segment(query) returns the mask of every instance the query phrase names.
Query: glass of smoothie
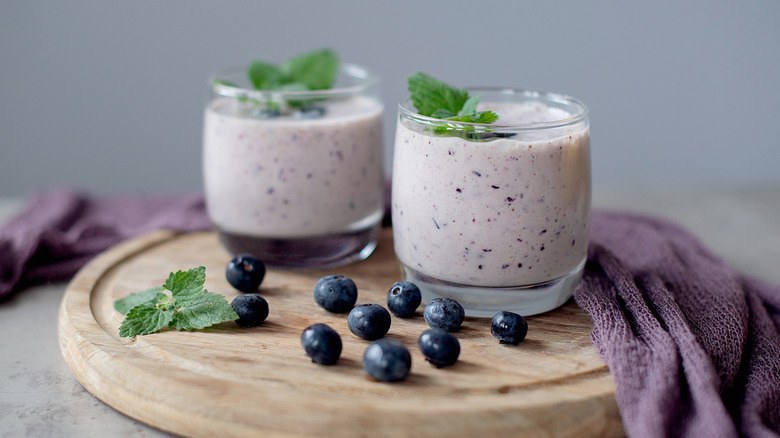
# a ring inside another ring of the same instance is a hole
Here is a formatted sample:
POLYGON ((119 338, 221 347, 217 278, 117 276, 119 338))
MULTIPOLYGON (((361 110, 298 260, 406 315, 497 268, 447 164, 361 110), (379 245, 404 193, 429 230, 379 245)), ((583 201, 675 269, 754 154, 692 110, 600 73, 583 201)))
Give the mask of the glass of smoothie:
POLYGON ((426 301, 438 297, 449 297, 461 302, 467 315, 489 317, 501 309, 527 315, 548 311, 566 303, 581 277, 586 259, 590 220, 591 182, 588 108, 581 102, 565 95, 509 88, 466 89, 472 95, 480 95, 478 110, 491 110, 500 117, 491 124, 451 122, 418 114, 410 98, 400 103, 396 133, 392 182, 392 212, 394 247, 406 279, 418 284, 426 301))
POLYGON ((379 79, 360 65, 345 64, 340 67, 333 88, 313 91, 288 90, 264 91, 251 88, 244 67, 221 71, 210 84, 204 120, 203 167, 207 211, 222 244, 232 253, 250 253, 272 266, 294 268, 321 268, 342 265, 367 258, 375 248, 383 214, 382 119, 383 105, 379 97, 379 79))

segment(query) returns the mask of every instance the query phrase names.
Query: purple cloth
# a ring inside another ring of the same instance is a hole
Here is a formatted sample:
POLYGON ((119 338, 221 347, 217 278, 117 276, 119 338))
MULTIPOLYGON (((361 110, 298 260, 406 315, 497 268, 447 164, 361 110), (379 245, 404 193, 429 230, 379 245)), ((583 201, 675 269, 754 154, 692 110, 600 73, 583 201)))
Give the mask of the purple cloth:
POLYGON ((93 199, 72 190, 56 190, 31 197, 23 211, 0 227, 0 300, 25 285, 70 278, 90 259, 100 252, 126 239, 157 229, 169 229, 181 231, 208 230, 211 226, 205 214, 203 200, 201 195, 157 197, 114 197, 103 199, 93 199))
POLYGON ((777 437, 780 430, 780 287, 744 278, 706 250, 692 235, 667 221, 630 214, 598 212, 593 214, 591 238, 585 276, 575 292, 575 301, 594 319, 591 340, 599 355, 608 365, 616 383, 616 397, 628 436, 635 437, 678 436, 691 437, 777 437))
MULTIPOLYGON (((592 233, 586 273, 575 294, 575 301, 593 318, 592 344, 610 369, 616 383, 616 397, 627 433, 633 437, 677 436, 696 437, 777 437, 780 430, 780 287, 746 279, 710 253, 690 234, 668 221, 631 214, 595 212, 592 219, 592 233)), ((59 190, 34 197, 23 211, 0 228, 0 298, 28 283, 68 278, 97 253, 125 239, 159 228, 187 231, 210 229, 201 196, 91 199, 77 193, 59 190)))

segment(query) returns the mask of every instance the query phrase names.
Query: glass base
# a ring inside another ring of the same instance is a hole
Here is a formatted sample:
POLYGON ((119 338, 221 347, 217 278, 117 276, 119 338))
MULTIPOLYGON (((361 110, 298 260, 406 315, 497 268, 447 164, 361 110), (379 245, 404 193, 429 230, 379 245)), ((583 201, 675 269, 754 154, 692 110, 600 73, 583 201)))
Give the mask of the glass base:
POLYGON ((547 282, 530 285, 507 287, 487 287, 457 284, 435 279, 410 268, 402 263, 401 265, 405 279, 414 283, 419 287, 423 296, 423 303, 439 297, 447 297, 457 300, 464 308, 467 316, 482 317, 491 317, 500 310, 509 311, 525 316, 542 313, 556 308, 562 305, 572 296, 574 289, 582 276, 585 264, 584 259, 577 268, 565 276, 547 282))
POLYGON ((263 238, 232 233, 217 228, 219 241, 231 254, 249 253, 263 261, 266 265, 279 268, 296 268, 321 269, 341 266, 366 259, 376 249, 381 223, 360 231, 318 237, 302 238, 263 238))

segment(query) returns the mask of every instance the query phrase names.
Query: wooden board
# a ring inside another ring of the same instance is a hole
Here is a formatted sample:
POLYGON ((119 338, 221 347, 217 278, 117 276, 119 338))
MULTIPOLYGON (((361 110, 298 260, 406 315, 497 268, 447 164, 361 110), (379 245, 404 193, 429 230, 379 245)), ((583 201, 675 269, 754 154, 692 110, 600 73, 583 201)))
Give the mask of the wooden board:
POLYGON ((270 316, 263 325, 246 329, 229 322, 196 332, 167 331, 129 339, 118 337, 118 327, 124 317, 112 308, 113 301, 133 292, 162 284, 169 272, 201 265, 206 267, 206 288, 231 300, 238 294, 224 279, 224 268, 230 257, 212 233, 178 234, 160 231, 126 242, 98 256, 79 272, 66 291, 59 314, 59 336, 62 352, 78 381, 92 394, 119 411, 148 424, 173 433, 190 436, 417 436, 547 436, 574 437, 623 435, 611 377, 589 342, 591 319, 571 301, 556 311, 528 318, 529 334, 519 346, 500 345, 490 334, 488 319, 467 318, 457 335, 463 351, 455 366, 438 369, 425 362, 415 343, 420 333, 427 328, 420 311, 414 319, 393 318, 389 336, 400 340, 412 351, 412 372, 407 380, 396 384, 373 381, 362 371, 361 358, 368 343, 352 335, 346 327, 346 315, 330 314, 313 303, 312 290, 318 277, 339 272, 354 279, 359 289, 358 303, 376 302, 385 305, 386 290, 401 276, 393 253, 391 229, 384 229, 377 251, 364 262, 326 271, 269 271, 260 291, 270 303, 270 316), (330 324, 341 336, 345 346, 338 364, 324 367, 310 362, 299 343, 304 327, 319 322, 330 324))

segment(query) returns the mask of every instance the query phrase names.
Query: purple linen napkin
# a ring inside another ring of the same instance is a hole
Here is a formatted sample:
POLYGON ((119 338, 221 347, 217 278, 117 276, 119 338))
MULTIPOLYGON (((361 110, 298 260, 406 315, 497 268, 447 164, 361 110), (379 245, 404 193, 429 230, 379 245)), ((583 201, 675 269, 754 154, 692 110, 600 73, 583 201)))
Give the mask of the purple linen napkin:
POLYGON ((67 279, 75 274, 88 260, 109 247, 129 238, 157 229, 170 229, 180 231, 206 230, 211 227, 205 213, 202 196, 114 197, 102 199, 93 199, 75 191, 62 189, 35 195, 28 201, 23 211, 0 227, 0 300, 22 286, 41 282, 67 279))
POLYGON ((598 212, 593 214, 588 260, 585 276, 575 292, 575 301, 594 319, 591 340, 599 355, 608 365, 616 383, 616 397, 628 436, 635 437, 678 436, 691 437, 777 437, 780 430, 780 287, 744 278, 704 248, 692 235, 668 221, 630 214, 598 212))
MULTIPOLYGON (((593 318, 592 344, 610 369, 616 383, 616 397, 627 433, 634 437, 676 436, 695 437, 729 437, 733 436, 778 437, 780 429, 780 287, 744 278, 704 248, 691 234, 667 221, 638 215, 597 211, 592 217, 592 229, 586 273, 575 294, 575 301, 593 318)), ((210 229, 202 196, 89 198, 75 191, 59 190, 33 197, 23 212, 0 227, 0 299, 28 283, 69 278, 95 254, 123 240, 160 228, 187 231, 210 229)))

